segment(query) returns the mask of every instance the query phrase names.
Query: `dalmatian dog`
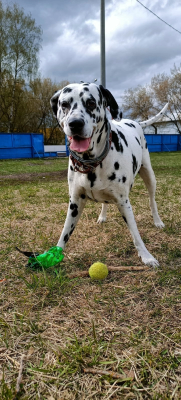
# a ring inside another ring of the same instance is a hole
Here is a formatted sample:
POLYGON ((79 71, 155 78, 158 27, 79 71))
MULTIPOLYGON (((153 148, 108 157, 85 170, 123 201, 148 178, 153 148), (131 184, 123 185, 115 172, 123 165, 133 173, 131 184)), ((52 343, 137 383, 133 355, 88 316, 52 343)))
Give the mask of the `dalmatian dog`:
POLYGON ((148 189, 151 210, 155 226, 161 228, 165 226, 159 217, 155 200, 156 180, 152 169, 147 145, 142 128, 155 122, 162 117, 168 105, 155 117, 140 123, 127 119, 121 119, 121 114, 117 103, 111 93, 101 85, 99 86, 94 83, 76 83, 68 85, 54 94, 50 102, 55 116, 59 124, 63 129, 68 138, 70 155, 68 173, 68 178, 70 199, 65 224, 57 246, 64 248, 74 230, 88 199, 102 203, 102 210, 98 219, 99 223, 106 221, 106 214, 108 203, 116 204, 131 233, 136 249, 144 264, 155 267, 159 265, 158 261, 149 253, 142 240, 137 227, 129 199, 129 194, 134 182, 135 176, 139 173, 148 189), (107 106, 112 116, 112 121, 107 118, 107 106))

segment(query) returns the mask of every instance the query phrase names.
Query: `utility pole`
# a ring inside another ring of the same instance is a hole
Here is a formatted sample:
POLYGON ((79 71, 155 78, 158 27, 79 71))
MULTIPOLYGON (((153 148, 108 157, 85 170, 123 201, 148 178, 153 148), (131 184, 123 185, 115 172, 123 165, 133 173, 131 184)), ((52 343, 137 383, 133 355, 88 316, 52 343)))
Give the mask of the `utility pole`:
POLYGON ((106 84, 106 80, 105 65, 105 0, 99 0, 101 1, 100 8, 100 44, 101 62, 101 83, 105 88, 106 84))

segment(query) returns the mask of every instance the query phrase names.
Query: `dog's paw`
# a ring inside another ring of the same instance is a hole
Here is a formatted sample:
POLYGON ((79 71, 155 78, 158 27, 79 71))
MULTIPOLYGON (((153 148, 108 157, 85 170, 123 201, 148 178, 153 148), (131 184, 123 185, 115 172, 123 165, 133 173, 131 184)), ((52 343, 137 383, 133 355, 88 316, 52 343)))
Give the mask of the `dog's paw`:
POLYGON ((161 229, 165 227, 165 225, 161 220, 156 222, 155 221, 155 225, 156 227, 161 229))
POLYGON ((145 252, 147 253, 140 255, 142 254, 139 254, 141 258, 143 263, 146 265, 154 268, 159 267, 159 263, 149 252, 145 252))
POLYGON ((106 222, 106 217, 103 217, 100 215, 97 221, 97 223, 102 223, 106 222))

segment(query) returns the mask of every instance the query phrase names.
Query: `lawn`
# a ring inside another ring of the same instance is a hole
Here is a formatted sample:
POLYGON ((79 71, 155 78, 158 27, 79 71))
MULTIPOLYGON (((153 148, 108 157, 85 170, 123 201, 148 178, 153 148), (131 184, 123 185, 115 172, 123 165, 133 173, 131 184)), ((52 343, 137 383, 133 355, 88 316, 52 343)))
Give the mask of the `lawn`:
POLYGON ((152 153, 151 159, 157 180, 157 193, 156 198, 160 215, 166 227, 161 231, 154 226, 149 207, 149 201, 146 189, 138 175, 130 197, 139 231, 148 249, 160 263, 160 269, 145 269, 135 250, 131 236, 115 205, 109 205, 107 223, 100 225, 96 223, 101 207, 98 203, 88 202, 77 227, 67 244, 64 261, 58 266, 45 271, 31 271, 26 266, 27 260, 25 256, 16 251, 15 246, 23 250, 43 252, 57 243, 65 220, 68 200, 67 169, 68 159, 24 160, 0 161, 0 294, 0 399, 5 400, 54 400, 139 399, 168 400, 181 398, 181 294, 180 290, 181 276, 181 153, 152 153), (79 270, 87 270, 94 261, 101 261, 110 266, 127 266, 128 271, 111 272, 105 281, 92 281, 88 277, 71 279, 66 275, 79 270), (130 266, 143 266, 143 271, 129 271, 130 266))

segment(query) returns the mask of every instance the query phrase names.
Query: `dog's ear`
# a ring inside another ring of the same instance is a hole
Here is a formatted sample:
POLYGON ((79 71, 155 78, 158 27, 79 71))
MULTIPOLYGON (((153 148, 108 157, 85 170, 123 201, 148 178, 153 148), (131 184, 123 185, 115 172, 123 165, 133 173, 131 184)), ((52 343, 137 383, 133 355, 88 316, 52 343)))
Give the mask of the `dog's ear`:
POLYGON ((107 106, 110 107, 110 112, 112 116, 112 118, 118 121, 120 121, 122 117, 122 112, 121 112, 119 107, 115 99, 109 90, 105 88, 101 85, 99 85, 99 87, 103 96, 106 100, 107 106))
POLYGON ((52 108, 53 112, 56 118, 57 116, 57 111, 58 99, 60 95, 61 91, 62 90, 57 90, 59 91, 56 91, 50 100, 50 104, 52 108))

